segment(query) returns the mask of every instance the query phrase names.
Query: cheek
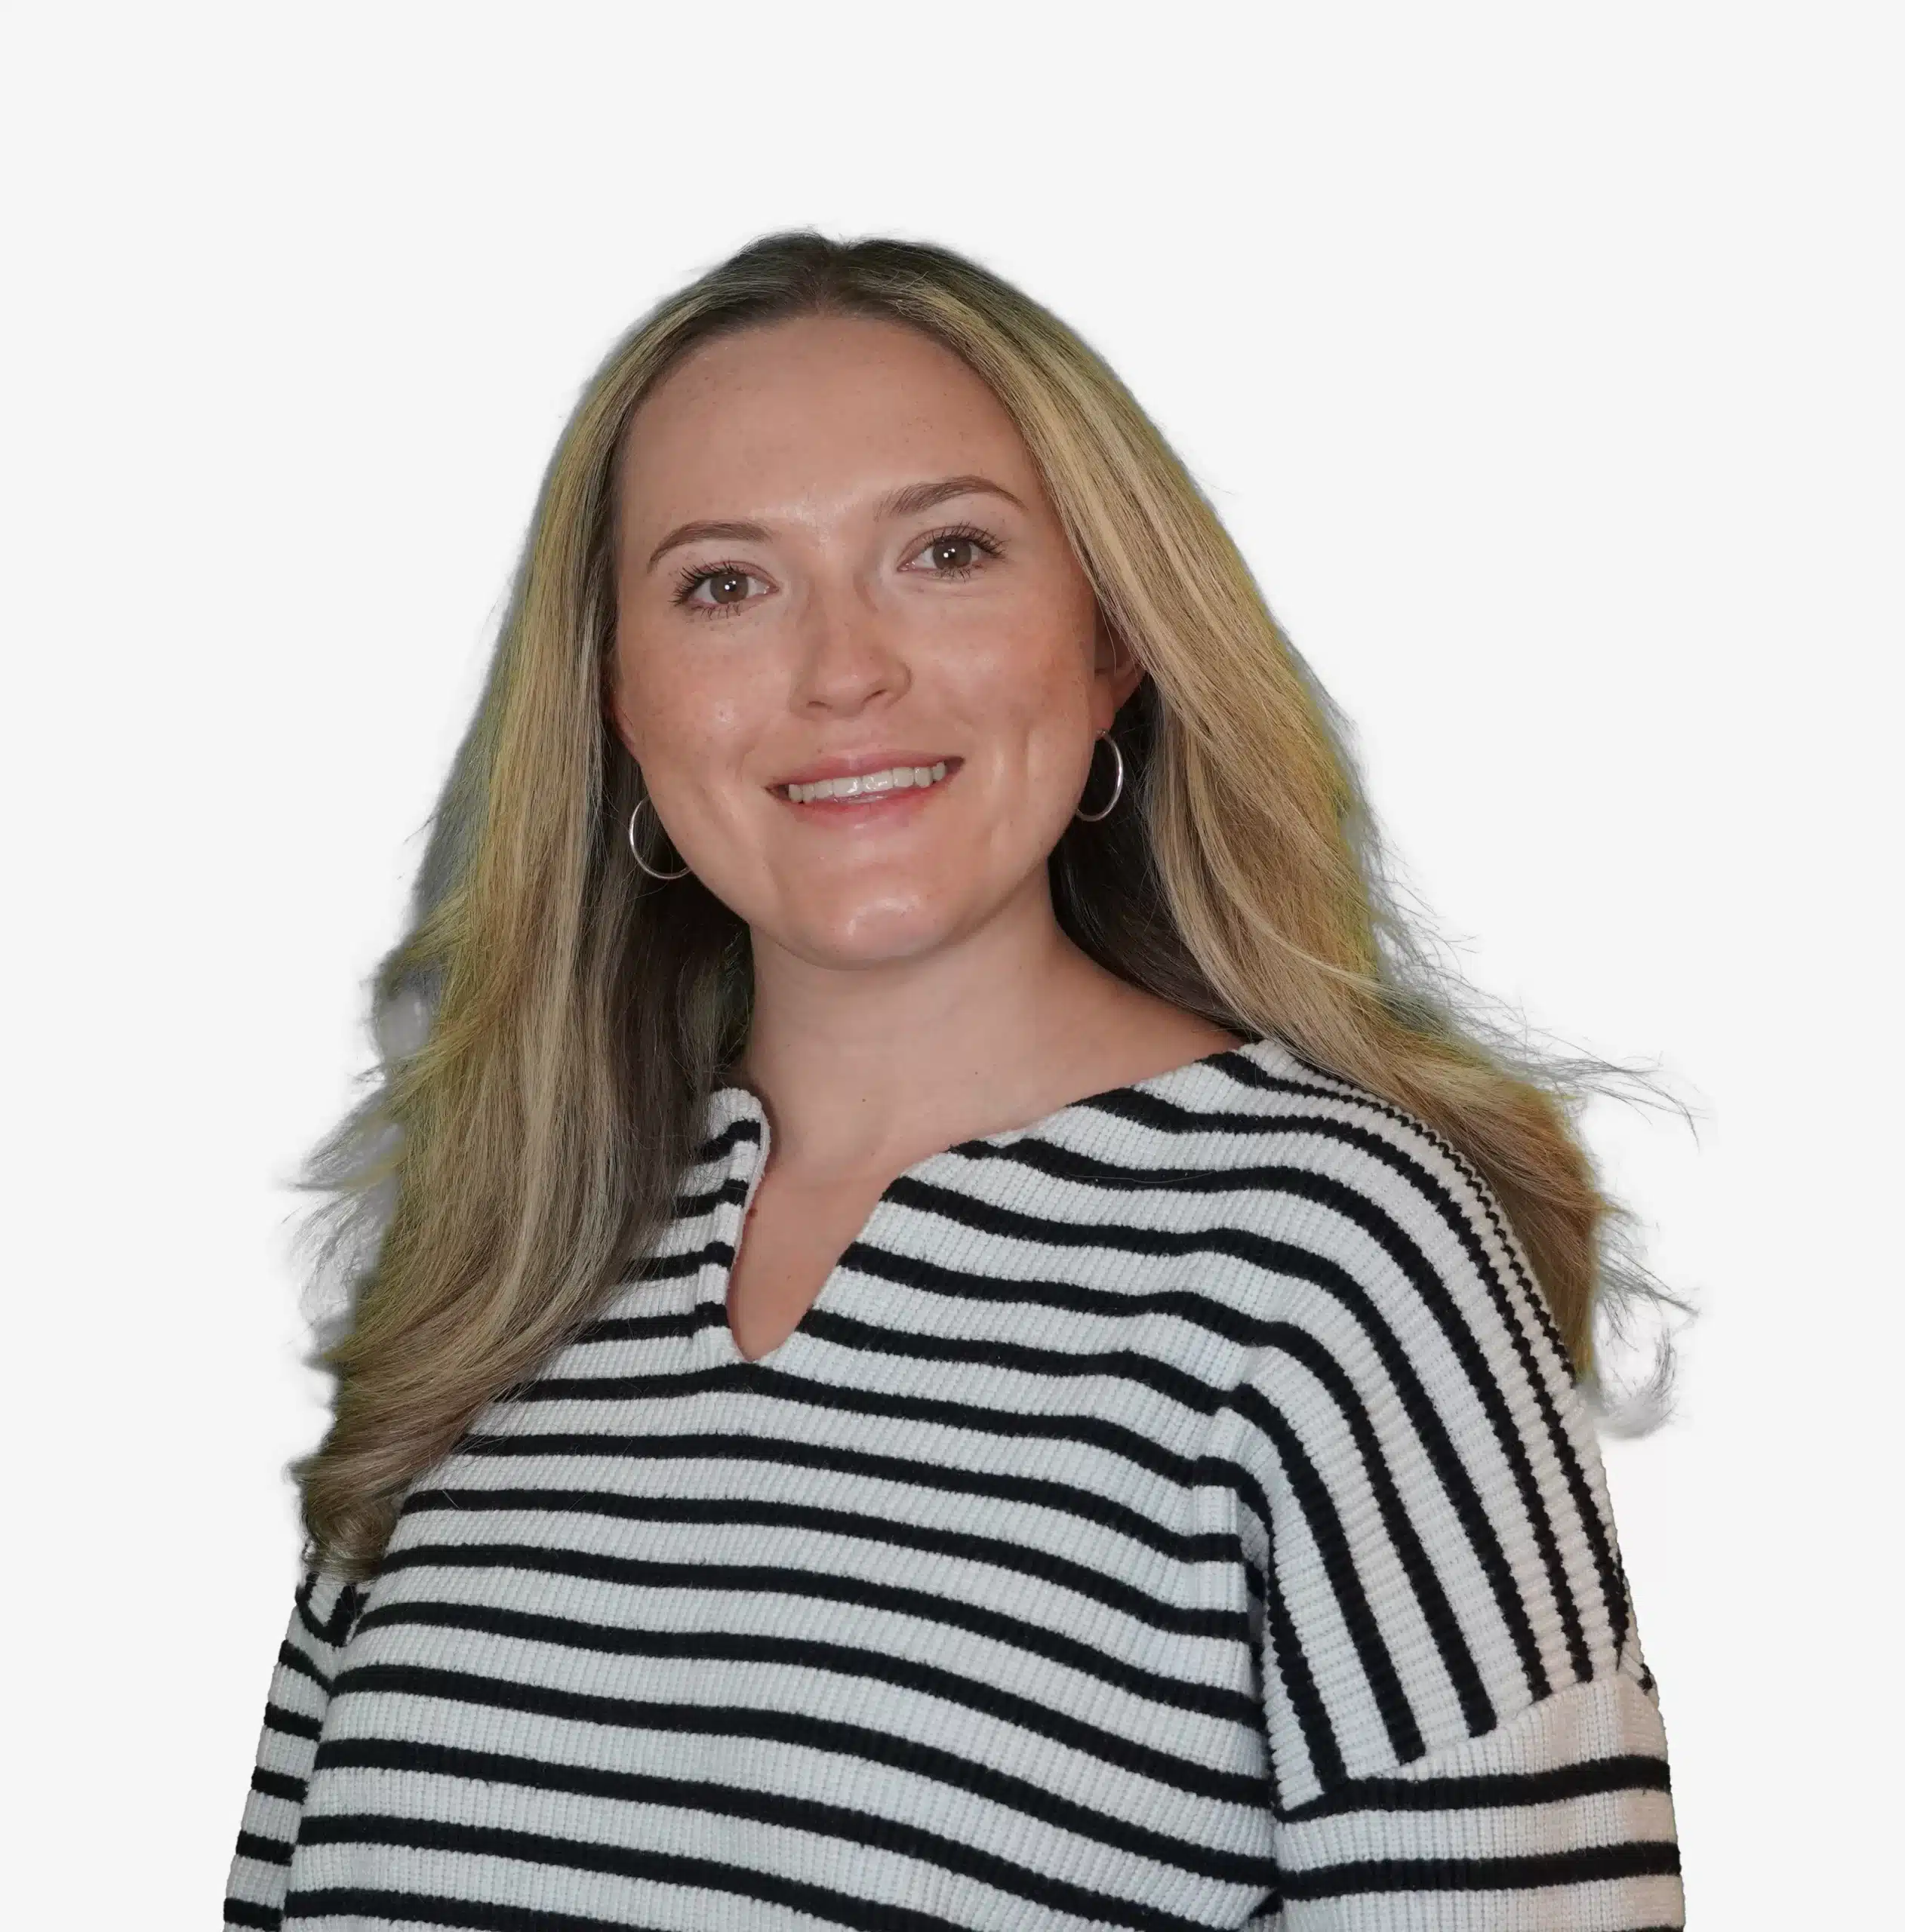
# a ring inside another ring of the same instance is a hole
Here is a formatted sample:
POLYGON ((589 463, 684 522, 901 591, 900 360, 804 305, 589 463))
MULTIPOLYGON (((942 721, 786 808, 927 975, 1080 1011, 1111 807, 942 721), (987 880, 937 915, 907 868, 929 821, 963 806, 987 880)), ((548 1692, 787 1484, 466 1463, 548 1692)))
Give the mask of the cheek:
POLYGON ((1067 776, 1076 762, 1079 746, 1090 734, 1091 687, 1089 618, 1069 627, 1048 617, 1042 623, 997 626, 959 654, 949 667, 959 705, 980 743, 991 742, 1004 769, 1033 780, 1067 776))
POLYGON ((719 762, 722 749, 742 738, 749 727, 749 692, 745 684, 717 675, 718 666, 679 652, 671 655, 638 641, 618 660, 619 690, 626 739, 632 755, 660 791, 664 775, 688 775, 719 762))

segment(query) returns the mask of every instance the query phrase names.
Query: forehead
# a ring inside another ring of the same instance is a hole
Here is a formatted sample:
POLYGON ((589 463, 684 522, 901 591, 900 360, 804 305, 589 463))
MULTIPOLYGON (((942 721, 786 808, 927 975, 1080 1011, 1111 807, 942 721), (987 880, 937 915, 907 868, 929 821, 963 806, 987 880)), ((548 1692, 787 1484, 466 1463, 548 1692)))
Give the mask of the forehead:
POLYGON ((956 354, 919 330, 879 318, 851 315, 795 318, 717 338, 693 350, 645 398, 631 421, 620 460, 624 517, 643 522, 690 514, 736 514, 792 497, 851 500, 925 478, 972 471, 1039 493, 1035 466, 1014 423, 988 385, 956 354))

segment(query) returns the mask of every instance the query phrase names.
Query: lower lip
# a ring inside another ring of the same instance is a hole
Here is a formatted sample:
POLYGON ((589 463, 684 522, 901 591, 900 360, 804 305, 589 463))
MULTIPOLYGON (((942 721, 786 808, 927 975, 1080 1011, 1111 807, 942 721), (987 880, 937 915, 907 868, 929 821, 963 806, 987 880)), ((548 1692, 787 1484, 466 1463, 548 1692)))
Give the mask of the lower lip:
POLYGON ((888 824, 912 816, 954 781, 962 761, 948 759, 945 777, 924 787, 916 785, 848 797, 796 801, 777 791, 771 795, 799 814, 817 823, 845 825, 863 822, 888 824))

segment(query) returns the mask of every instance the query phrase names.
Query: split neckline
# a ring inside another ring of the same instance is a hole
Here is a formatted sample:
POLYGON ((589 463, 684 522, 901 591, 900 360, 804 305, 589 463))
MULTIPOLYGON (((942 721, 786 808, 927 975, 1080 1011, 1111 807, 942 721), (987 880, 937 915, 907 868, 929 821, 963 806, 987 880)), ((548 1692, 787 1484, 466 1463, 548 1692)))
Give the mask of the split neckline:
POLYGON ((732 1136, 727 1149, 725 1177, 717 1190, 714 1227, 694 1282, 693 1345, 709 1365, 749 1377, 796 1368, 810 1350, 826 1346, 814 1334, 815 1318, 823 1325, 851 1298, 860 1318, 873 1318, 882 1285, 875 1278, 857 1275, 848 1259, 855 1249, 872 1244, 892 1214, 903 1211, 909 1183, 925 1180, 948 1164, 962 1166, 979 1150, 994 1151, 1048 1136, 1064 1125, 1094 1123, 1097 1144, 1077 1149, 1084 1154, 1106 1150, 1130 1128, 1113 1103, 1133 1097, 1171 1100, 1181 1086, 1196 1086, 1206 1072, 1242 1057, 1262 1068, 1264 1056, 1285 1051, 1273 1035, 1256 1035, 1154 1074, 1079 1096, 1026 1124, 967 1138, 921 1158, 888 1180, 792 1328, 779 1343, 756 1357, 746 1356, 734 1338, 726 1298, 742 1233, 767 1164, 771 1134, 763 1102, 754 1090, 736 1082, 722 1083, 709 1095, 703 1128, 712 1141, 744 1119, 758 1131, 732 1136))

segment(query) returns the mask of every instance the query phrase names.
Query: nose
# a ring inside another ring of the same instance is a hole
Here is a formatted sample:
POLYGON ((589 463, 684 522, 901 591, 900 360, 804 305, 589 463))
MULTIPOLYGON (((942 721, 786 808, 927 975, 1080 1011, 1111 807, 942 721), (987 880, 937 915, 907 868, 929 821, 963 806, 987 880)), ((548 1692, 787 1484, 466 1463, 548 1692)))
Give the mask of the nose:
POLYGON ((878 697, 903 691, 909 677, 893 614, 882 609, 869 586, 855 578, 844 577, 814 580, 803 601, 797 632, 797 663, 792 700, 797 709, 852 711, 878 697))

